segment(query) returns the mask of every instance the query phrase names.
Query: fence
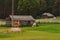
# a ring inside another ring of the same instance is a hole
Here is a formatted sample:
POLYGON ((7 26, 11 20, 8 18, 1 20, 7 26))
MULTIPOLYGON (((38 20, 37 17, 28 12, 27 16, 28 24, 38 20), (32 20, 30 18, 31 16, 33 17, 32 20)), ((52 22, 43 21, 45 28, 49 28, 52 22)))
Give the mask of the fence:
POLYGON ((6 25, 6 21, 0 21, 0 26, 5 25, 6 25))
POLYGON ((1 21, 0 19, 0 26, 11 26, 11 21, 1 21))
POLYGON ((50 24, 55 23, 59 23, 60 25, 60 18, 59 20, 57 19, 40 19, 36 20, 36 23, 42 23, 46 24, 47 23, 52 23, 50 24))
MULTIPOLYGON (((60 19, 37 19, 35 22, 39 24, 60 24, 60 19)), ((11 24, 11 21, 1 21, 0 19, 0 26, 11 26, 12 22, 11 24)))

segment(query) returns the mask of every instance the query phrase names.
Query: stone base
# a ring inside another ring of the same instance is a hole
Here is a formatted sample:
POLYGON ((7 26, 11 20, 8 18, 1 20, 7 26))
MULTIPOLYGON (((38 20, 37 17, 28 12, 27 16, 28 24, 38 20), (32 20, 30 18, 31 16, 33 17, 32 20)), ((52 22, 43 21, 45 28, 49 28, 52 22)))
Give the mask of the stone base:
POLYGON ((13 27, 11 28, 6 32, 21 32, 23 30, 21 28, 17 27, 13 27))

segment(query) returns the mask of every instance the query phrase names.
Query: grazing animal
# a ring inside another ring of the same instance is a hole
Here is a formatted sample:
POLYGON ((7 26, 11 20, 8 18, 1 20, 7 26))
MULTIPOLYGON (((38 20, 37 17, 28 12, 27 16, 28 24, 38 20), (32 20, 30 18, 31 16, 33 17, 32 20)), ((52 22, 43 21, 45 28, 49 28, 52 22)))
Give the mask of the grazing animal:
POLYGON ((36 27, 36 23, 33 23, 32 27, 36 27))

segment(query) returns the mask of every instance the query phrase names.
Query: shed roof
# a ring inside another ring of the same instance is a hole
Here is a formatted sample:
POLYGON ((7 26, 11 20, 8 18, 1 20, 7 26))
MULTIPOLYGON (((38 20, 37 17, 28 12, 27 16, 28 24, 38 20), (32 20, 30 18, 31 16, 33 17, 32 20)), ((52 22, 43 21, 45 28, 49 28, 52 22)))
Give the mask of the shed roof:
MULTIPOLYGON (((13 15, 13 20, 23 20, 27 21, 31 20, 35 20, 32 16, 28 15, 13 15)), ((10 15, 11 20, 12 19, 12 15, 10 15)))
POLYGON ((42 15, 53 16, 55 16, 53 14, 49 13, 43 13, 42 15))

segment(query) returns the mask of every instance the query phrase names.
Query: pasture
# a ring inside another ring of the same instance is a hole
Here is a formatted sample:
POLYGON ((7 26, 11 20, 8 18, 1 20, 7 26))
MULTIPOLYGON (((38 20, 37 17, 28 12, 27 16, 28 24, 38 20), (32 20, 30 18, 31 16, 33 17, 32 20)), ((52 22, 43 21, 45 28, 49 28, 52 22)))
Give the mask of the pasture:
MULTIPOLYGON (((40 24, 39 26, 33 27, 22 27, 23 32, 15 33, 0 33, 0 40, 60 40, 60 24, 40 24)), ((5 31, 11 27, 0 27, 0 32, 5 31)))

